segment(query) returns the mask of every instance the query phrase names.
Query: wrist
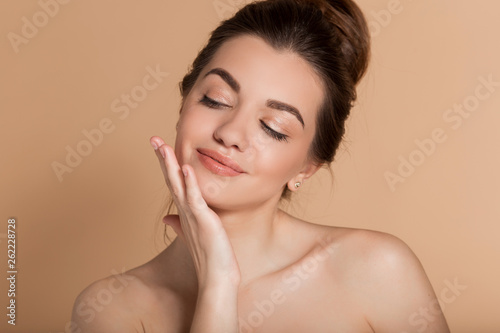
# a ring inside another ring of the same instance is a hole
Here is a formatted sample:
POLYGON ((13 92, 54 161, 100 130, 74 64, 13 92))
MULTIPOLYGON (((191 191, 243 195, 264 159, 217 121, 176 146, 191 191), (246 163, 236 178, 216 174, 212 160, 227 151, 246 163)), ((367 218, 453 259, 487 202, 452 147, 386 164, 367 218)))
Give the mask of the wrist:
POLYGON ((232 309, 232 304, 236 309, 238 297, 238 288, 234 286, 228 285, 222 285, 218 284, 216 285, 206 285, 198 290, 197 302, 197 306, 209 306, 211 310, 216 313, 220 313, 222 311, 227 311, 229 305, 232 309))
POLYGON ((198 298, 190 332, 202 332, 206 333, 210 332, 232 332, 238 332, 238 315, 237 311, 238 305, 238 294, 237 289, 226 286, 218 285, 214 285, 209 287, 207 286, 198 292, 198 298))
POLYGON ((229 292, 236 291, 237 293, 240 283, 239 277, 215 277, 213 278, 209 278, 199 281, 198 286, 198 293, 207 292, 229 292))
POLYGON ((212 289, 222 289, 220 288, 229 289, 238 289, 240 284, 241 278, 239 270, 235 271, 227 272, 221 272, 209 274, 198 274, 198 286, 199 290, 212 289))

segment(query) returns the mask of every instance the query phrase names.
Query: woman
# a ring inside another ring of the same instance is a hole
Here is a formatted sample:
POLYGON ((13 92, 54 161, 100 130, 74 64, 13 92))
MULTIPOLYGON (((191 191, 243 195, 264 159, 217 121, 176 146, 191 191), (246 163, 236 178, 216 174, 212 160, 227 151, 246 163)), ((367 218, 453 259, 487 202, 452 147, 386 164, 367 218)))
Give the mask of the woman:
POLYGON ((448 327, 424 270, 412 252, 402 241, 388 234, 372 231, 315 225, 289 215, 278 208, 280 200, 296 190, 322 166, 329 166, 344 133, 344 124, 356 95, 354 88, 366 70, 369 54, 369 39, 366 23, 360 10, 351 0, 268 0, 247 5, 213 32, 207 45, 199 54, 181 84, 182 104, 174 149, 155 136, 151 140, 179 214, 166 216, 163 221, 179 235, 166 249, 151 261, 125 273, 128 284, 92 316, 82 317, 78 305, 96 298, 100 292, 113 285, 114 276, 100 280, 87 287, 76 300, 72 323, 77 332, 366 332, 449 332, 448 327))

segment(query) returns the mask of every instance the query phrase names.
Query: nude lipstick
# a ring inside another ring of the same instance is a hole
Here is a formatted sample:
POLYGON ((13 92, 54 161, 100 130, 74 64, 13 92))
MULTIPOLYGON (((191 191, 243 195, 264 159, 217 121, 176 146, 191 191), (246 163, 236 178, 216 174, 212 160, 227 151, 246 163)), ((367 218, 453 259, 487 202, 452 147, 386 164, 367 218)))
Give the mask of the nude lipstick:
POLYGON ((238 164, 230 158, 214 150, 203 148, 198 148, 197 153, 198 157, 203 166, 213 173, 218 175, 225 176, 236 176, 240 175, 244 172, 238 164))

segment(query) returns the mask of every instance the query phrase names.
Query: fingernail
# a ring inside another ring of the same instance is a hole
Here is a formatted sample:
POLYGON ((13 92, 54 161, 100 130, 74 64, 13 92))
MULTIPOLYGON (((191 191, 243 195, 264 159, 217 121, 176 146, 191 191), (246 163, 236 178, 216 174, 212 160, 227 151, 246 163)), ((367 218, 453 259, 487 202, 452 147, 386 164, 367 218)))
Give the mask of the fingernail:
POLYGON ((156 149, 157 151, 158 147, 157 144, 155 143, 157 142, 152 141, 151 144, 155 151, 156 149))
POLYGON ((188 168, 184 167, 183 166, 182 171, 185 177, 187 177, 188 173, 187 169, 188 168))

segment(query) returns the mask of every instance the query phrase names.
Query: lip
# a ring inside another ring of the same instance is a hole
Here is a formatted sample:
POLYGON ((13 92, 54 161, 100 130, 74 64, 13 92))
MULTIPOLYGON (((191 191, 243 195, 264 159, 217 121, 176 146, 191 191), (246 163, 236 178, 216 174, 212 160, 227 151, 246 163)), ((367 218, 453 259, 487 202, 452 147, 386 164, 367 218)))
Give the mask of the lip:
POLYGON ((198 157, 203 165, 209 170, 214 173, 219 175, 226 176, 236 176, 244 173, 243 169, 234 161, 230 158, 216 151, 210 149, 202 148, 197 149, 198 157))

